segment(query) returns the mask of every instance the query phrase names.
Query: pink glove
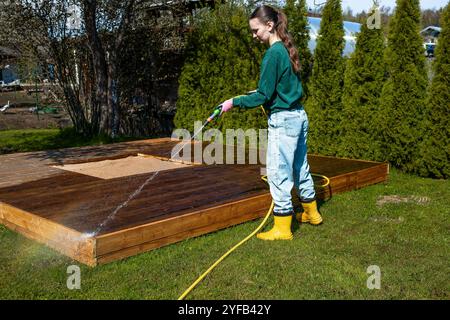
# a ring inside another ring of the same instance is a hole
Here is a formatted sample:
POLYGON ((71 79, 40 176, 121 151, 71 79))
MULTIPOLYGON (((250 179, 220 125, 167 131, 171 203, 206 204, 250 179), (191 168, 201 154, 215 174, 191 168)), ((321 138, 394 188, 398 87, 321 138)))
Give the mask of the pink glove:
POLYGON ((224 113, 232 109, 233 107, 233 99, 231 99, 233 98, 229 99, 222 103, 222 110, 221 108, 222 112, 220 113, 224 113))

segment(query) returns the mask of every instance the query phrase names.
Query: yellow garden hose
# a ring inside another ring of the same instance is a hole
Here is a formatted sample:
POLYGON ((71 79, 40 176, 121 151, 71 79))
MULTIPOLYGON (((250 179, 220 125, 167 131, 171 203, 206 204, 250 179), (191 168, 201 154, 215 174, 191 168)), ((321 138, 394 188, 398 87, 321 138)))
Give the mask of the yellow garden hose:
POLYGON ((322 178, 326 181, 325 182, 323 185, 317 185, 317 187, 323 188, 327 187, 330 183, 330 179, 326 176, 318 174, 311 173, 312 176, 314 176, 322 178))
MULTIPOLYGON (((249 235, 229 250, 213 264, 181 295, 177 300, 183 300, 195 287, 199 283, 222 261, 237 248, 247 241, 259 231, 265 224, 270 216, 274 206, 274 202, 272 201, 269 209, 266 215, 260 225, 249 235)), ((317 186, 323 188, 329 185, 330 181, 328 177, 318 174, 311 174, 314 176, 322 177, 325 181, 324 185, 317 186)), ((262 180, 268 183, 267 176, 262 176, 262 180)))
POLYGON ((183 300, 196 285, 223 260, 237 248, 247 241, 248 240, 258 232, 264 225, 268 219, 273 209, 274 205, 273 200, 270 207, 265 217, 259 226, 249 235, 237 244, 227 252, 221 257, 212 265, 183 293, 178 299, 179 300, 183 300))

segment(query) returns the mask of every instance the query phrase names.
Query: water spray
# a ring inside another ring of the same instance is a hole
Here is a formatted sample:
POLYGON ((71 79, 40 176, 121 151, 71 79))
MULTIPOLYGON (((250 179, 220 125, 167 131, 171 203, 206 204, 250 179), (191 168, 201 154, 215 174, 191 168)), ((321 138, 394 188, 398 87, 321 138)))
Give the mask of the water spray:
POLYGON ((217 118, 222 114, 222 105, 216 106, 212 114, 208 117, 200 128, 192 135, 191 139, 187 140, 176 152, 172 152, 171 156, 171 160, 175 154, 176 155, 189 143, 190 143, 195 140, 195 137, 199 135, 198 134, 202 132, 203 129, 217 118))

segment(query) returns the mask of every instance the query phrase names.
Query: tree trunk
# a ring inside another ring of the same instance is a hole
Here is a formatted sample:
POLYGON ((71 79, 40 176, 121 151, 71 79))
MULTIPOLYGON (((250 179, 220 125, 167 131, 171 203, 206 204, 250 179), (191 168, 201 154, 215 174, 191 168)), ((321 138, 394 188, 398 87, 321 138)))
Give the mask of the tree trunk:
POLYGON ((96 18, 97 3, 96 0, 85 0, 83 3, 85 25, 88 42, 88 46, 91 52, 96 86, 96 91, 94 105, 92 109, 93 123, 98 123, 98 128, 92 128, 99 133, 111 134, 111 116, 112 112, 110 104, 108 102, 108 70, 106 61, 105 52, 102 45, 97 31, 96 18))
POLYGON ((108 107, 111 112, 110 126, 111 128, 111 137, 116 137, 119 132, 120 120, 119 105, 118 103, 119 99, 118 92, 119 94, 118 85, 117 62, 117 57, 114 49, 107 53, 109 58, 108 61, 108 107))
POLYGON ((120 52, 125 37, 125 33, 132 20, 132 12, 135 4, 135 0, 126 0, 124 6, 123 16, 120 24, 115 41, 112 43, 113 47, 109 49, 108 56, 108 104, 111 111, 111 136, 114 137, 119 133, 120 125, 119 95, 119 80, 120 78, 118 72, 118 52, 120 52))
POLYGON ((57 43, 52 43, 50 46, 51 53, 55 60, 58 67, 55 74, 61 86, 67 102, 67 110, 72 121, 76 131, 81 133, 86 136, 91 135, 92 130, 81 105, 79 97, 75 91, 74 86, 73 79, 69 76, 70 72, 70 67, 67 63, 67 59, 65 53, 69 49, 59 47, 57 43))

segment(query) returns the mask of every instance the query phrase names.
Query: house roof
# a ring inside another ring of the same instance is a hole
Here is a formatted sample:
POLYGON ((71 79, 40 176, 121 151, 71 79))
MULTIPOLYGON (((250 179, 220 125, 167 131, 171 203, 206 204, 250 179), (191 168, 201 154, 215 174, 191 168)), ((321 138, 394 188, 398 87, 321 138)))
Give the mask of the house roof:
POLYGON ((427 27, 421 31, 419 32, 423 35, 430 35, 434 37, 438 37, 441 32, 442 28, 435 26, 429 26, 427 27))

